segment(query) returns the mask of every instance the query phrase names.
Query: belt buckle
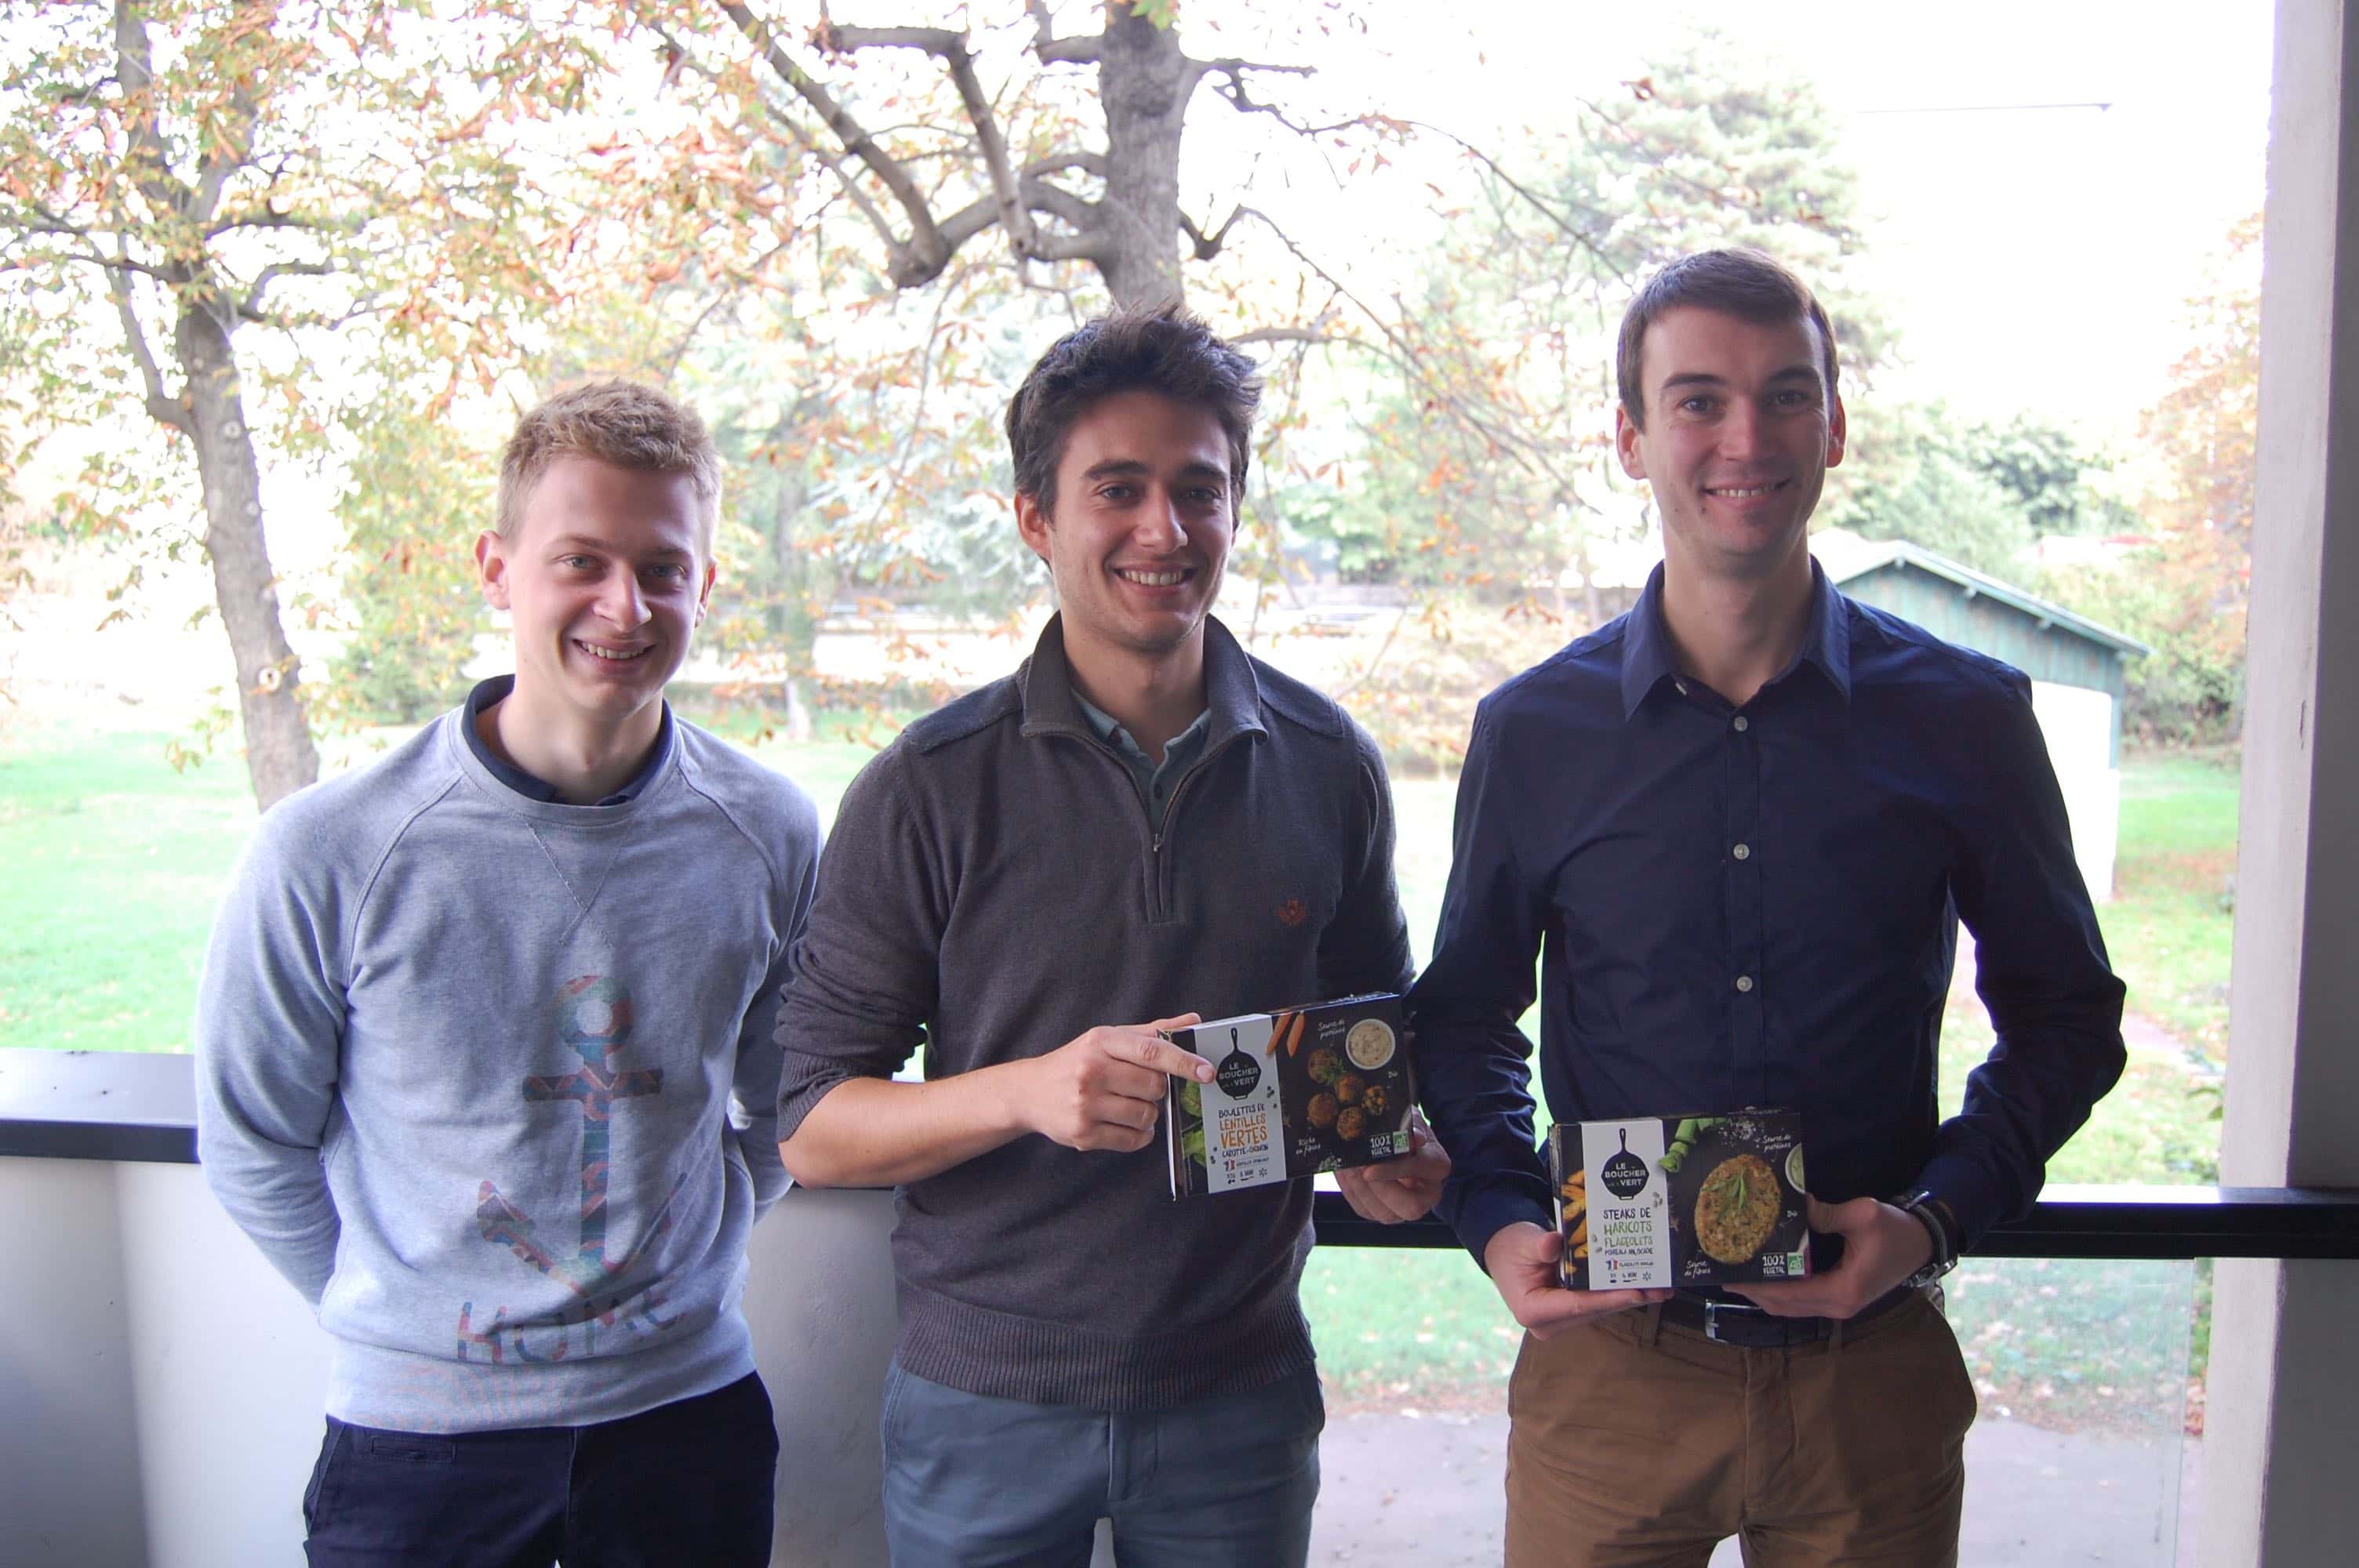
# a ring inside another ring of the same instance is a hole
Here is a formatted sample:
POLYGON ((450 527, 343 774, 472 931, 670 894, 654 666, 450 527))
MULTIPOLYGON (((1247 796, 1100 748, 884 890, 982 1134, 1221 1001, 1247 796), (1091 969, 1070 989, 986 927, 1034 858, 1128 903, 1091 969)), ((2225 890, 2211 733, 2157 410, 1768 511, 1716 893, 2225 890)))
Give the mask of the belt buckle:
POLYGON ((1722 1303, 1716 1300, 1707 1300, 1704 1305, 1704 1332, 1708 1340, 1723 1343, 1718 1332, 1717 1318, 1722 1303))

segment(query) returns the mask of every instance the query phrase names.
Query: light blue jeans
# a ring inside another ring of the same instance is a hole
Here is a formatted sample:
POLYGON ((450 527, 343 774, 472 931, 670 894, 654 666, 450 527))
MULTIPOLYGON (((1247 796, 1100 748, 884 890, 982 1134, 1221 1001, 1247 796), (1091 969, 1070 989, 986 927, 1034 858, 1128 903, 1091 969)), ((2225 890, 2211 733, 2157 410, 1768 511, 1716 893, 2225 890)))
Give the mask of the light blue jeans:
POLYGON ((1212 1397, 1162 1411, 1114 1412, 975 1396, 906 1373, 896 1364, 888 1372, 883 1405, 884 1511, 888 1548, 898 1568, 1087 1568, 1097 1519, 1110 1518, 1120 1568, 1301 1568, 1307 1558, 1324 1408, 1315 1368, 1246 1393, 1212 1397))

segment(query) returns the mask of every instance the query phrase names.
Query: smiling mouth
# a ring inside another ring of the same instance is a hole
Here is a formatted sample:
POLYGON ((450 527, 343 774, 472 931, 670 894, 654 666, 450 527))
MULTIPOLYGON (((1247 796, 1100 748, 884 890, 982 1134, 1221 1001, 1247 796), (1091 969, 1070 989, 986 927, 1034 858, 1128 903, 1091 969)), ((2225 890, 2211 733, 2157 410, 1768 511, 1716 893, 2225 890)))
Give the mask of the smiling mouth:
POLYGON ((575 638, 572 644, 598 660, 612 663, 630 662, 645 656, 652 648, 646 646, 629 649, 613 649, 575 638))
POLYGON ((1154 588, 1175 587, 1190 579, 1194 574, 1193 568, 1177 568, 1158 570, 1126 568, 1114 568, 1113 572, 1122 579, 1142 587, 1154 588))
POLYGON ((1791 481, 1780 481, 1768 483, 1745 487, 1705 487, 1707 494, 1724 499, 1742 500, 1767 496, 1786 487, 1791 481))

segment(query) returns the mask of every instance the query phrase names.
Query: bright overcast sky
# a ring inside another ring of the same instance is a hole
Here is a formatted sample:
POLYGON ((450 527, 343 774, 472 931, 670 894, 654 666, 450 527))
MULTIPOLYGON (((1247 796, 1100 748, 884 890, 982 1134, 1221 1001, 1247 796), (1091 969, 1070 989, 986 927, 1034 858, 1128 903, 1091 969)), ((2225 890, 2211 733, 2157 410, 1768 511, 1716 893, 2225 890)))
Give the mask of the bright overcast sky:
POLYGON ((1886 0, 1810 0, 1776 6, 1716 0, 1659 0, 1646 5, 1506 0, 1372 0, 1368 45, 1386 58, 1338 67, 1369 71, 1372 100, 1507 147, 1519 125, 1560 120, 1569 95, 1608 94, 1659 48, 1699 20, 1761 50, 1764 77, 1808 73, 1845 121, 1873 225, 1873 264, 1861 274, 1894 301, 1908 365, 1884 385, 1992 416, 2028 406, 2101 438, 2127 437, 2184 344, 2180 314, 2234 223, 2262 203, 2274 7, 2265 0, 1986 0, 1972 7, 1911 5, 1886 0), (2004 106, 2100 103, 2108 109, 2004 106))

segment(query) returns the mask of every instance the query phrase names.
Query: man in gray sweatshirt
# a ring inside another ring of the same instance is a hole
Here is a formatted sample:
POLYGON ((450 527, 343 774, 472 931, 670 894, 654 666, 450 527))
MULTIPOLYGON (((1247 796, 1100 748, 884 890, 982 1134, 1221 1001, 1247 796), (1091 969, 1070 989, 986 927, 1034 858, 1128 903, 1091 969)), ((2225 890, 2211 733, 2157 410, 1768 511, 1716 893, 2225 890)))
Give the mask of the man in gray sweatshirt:
POLYGON ((316 1564, 767 1563, 777 1437, 740 1308, 748 1228, 788 1184, 776 1150, 776 1005, 812 893, 819 837, 812 806, 792 784, 672 715, 661 697, 709 601, 719 461, 697 416, 647 388, 612 382, 554 397, 522 418, 502 464, 497 524, 476 546, 484 594, 512 618, 516 666, 369 767, 294 795, 264 816, 223 904, 199 992, 199 1152, 212 1190, 334 1336, 326 1435, 304 1504, 310 1561, 316 1564))
MULTIPOLYGON (((1096 1519, 1109 1518, 1125 1567, 1303 1563, 1324 1411, 1296 1286, 1310 1243, 1307 1182, 1173 1203, 1156 1144, 1167 1074, 1210 1079, 1212 1065, 1159 1038, 1175 1024, 1405 985, 1410 955, 1394 883, 1390 791, 1374 743, 1333 702, 1252 658, 1209 613, 1234 535, 1258 384, 1251 362, 1189 316, 1163 312, 1102 319, 1069 334, 1035 366, 1007 411, 1020 534, 1050 568, 1059 610, 1019 671, 913 724, 850 786, 833 830, 799 971, 780 1015, 783 1159, 806 1184, 897 1184, 899 1328, 882 1418, 887 1543, 901 1565, 1085 1564, 1096 1519), (889 1081, 923 1041, 927 1082, 889 1081)), ((1387 1180, 1432 1183, 1445 1162, 1430 1151, 1387 1180)))

